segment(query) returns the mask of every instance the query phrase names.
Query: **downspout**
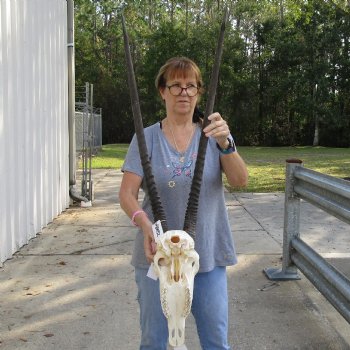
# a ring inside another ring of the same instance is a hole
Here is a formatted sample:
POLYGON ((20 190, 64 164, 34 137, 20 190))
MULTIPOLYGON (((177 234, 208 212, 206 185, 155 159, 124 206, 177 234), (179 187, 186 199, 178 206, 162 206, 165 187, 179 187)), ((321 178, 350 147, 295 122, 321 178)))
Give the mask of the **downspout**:
POLYGON ((68 62, 68 117, 69 139, 69 193, 70 197, 73 201, 82 202, 88 202, 89 200, 77 193, 75 186, 76 186, 76 153, 75 130, 75 83, 74 60, 74 0, 67 0, 67 40, 68 62))

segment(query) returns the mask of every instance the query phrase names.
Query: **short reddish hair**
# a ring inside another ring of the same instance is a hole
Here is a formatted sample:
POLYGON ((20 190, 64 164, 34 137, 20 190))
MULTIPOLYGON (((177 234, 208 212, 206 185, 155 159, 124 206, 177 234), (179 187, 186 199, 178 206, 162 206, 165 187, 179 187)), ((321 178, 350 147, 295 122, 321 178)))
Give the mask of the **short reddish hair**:
POLYGON ((199 68, 193 61, 188 58, 184 57, 175 57, 168 60, 160 69, 156 78, 155 83, 157 90, 165 89, 167 80, 170 80, 177 77, 186 77, 192 73, 193 73, 196 79, 196 82, 199 89, 200 95, 202 92, 203 83, 201 73, 199 68))

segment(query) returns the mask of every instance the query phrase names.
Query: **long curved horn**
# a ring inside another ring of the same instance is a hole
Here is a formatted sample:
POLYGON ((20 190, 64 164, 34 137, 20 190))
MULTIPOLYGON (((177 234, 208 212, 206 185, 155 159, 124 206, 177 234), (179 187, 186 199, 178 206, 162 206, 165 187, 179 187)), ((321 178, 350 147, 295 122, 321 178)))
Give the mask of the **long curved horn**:
POLYGON ((160 200, 157 190, 148 153, 144 132, 139 100, 133 66, 130 50, 128 36, 125 24, 124 16, 122 14, 122 21, 124 40, 124 47, 126 58, 127 68, 128 84, 130 89, 130 93, 134 123, 138 144, 140 154, 141 162, 143 168, 146 185, 148 192, 155 222, 160 219, 164 232, 168 231, 165 213, 160 200))
MULTIPOLYGON (((185 231, 195 240, 196 231, 195 231, 197 219, 198 205, 203 172, 208 139, 202 131, 197 154, 197 159, 192 182, 185 218, 183 230, 185 231)), ((216 52, 209 88, 202 129, 204 129, 209 123, 208 116, 213 113, 216 92, 218 79, 219 71, 223 48, 224 35, 228 14, 227 7, 224 12, 223 20, 221 26, 216 52)))

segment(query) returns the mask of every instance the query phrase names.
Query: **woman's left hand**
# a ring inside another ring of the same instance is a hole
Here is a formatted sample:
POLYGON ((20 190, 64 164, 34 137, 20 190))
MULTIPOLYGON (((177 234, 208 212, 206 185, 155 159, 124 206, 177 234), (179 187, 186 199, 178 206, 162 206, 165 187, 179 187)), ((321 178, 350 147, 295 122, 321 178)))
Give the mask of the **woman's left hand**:
POLYGON ((227 139, 230 134, 230 131, 228 126, 226 122, 221 116, 218 112, 211 114, 208 118, 210 122, 208 126, 204 128, 204 132, 207 137, 211 136, 216 139, 216 141, 219 145, 223 149, 227 147, 228 142, 227 139))

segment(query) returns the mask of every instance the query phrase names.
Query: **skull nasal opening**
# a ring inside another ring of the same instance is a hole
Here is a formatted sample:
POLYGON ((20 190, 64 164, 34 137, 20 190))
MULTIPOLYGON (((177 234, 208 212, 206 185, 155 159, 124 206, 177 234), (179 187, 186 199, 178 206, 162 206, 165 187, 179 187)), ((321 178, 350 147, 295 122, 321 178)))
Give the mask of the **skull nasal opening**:
POLYGON ((171 238, 171 242, 174 243, 179 243, 180 241, 180 237, 178 236, 172 236, 171 238))

